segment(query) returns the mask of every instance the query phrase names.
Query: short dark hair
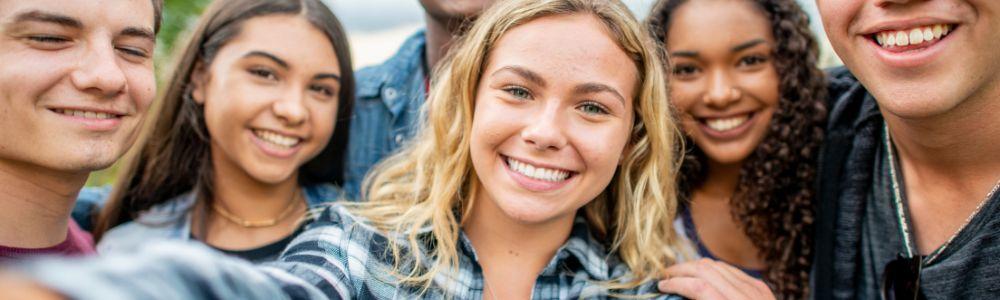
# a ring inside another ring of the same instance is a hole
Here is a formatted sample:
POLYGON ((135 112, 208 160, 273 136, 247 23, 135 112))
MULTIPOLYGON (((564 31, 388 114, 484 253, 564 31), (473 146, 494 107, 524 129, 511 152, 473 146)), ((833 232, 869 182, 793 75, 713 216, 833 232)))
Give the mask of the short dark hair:
POLYGON ((153 5, 154 13, 154 33, 158 33, 161 25, 162 19, 163 0, 151 0, 153 5))

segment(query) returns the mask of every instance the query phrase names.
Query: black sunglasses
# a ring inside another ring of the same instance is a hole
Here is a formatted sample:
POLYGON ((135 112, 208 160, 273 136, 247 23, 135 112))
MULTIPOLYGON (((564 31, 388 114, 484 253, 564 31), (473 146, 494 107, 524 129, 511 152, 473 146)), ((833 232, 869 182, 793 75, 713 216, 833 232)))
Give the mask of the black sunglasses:
POLYGON ((918 256, 908 257, 898 254, 896 259, 888 263, 885 267, 882 278, 881 291, 882 299, 889 300, 920 300, 927 299, 920 289, 920 273, 922 269, 922 264, 923 256, 918 256))

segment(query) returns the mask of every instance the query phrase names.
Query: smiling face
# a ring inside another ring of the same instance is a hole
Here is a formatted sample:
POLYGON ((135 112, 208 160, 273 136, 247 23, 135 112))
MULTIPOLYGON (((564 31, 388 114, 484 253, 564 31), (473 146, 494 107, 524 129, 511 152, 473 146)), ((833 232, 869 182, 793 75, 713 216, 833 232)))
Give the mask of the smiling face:
POLYGON ((482 187, 475 203, 497 209, 486 210, 514 221, 527 224, 572 219, 577 210, 600 194, 609 184, 615 173, 630 135, 634 116, 632 101, 638 79, 636 64, 621 50, 602 23, 592 15, 576 15, 542 17, 509 30, 490 52, 477 89, 470 142, 473 166, 482 187))
POLYGON ((756 148, 765 136, 779 100, 779 79, 773 64, 772 51, 774 40, 769 22, 754 4, 741 0, 718 0, 714 1, 692 1, 682 5, 674 12, 666 43, 667 50, 674 64, 674 75, 671 84, 672 101, 681 112, 682 125, 686 133, 712 161, 722 164, 742 163, 756 148))
POLYGON ((0 160, 17 161, 42 168, 64 172, 83 173, 109 166, 132 145, 145 114, 155 95, 155 84, 152 59, 155 42, 153 30, 154 14, 152 3, 147 0, 115 1, 64 1, 52 0, 22 1, 0 0, 0 117, 0 160))
POLYGON ((315 156, 325 147, 332 134, 338 105, 339 77, 339 65, 331 43, 324 33, 299 16, 276 15, 259 17, 245 21, 238 36, 221 48, 206 72, 197 72, 193 79, 195 86, 193 93, 196 102, 203 103, 206 124, 211 138, 211 150, 214 167, 228 174, 245 173, 254 180, 268 184, 277 184, 296 179, 298 168, 315 156))
POLYGON ((988 0, 887 1, 857 0, 817 0, 818 6, 831 44, 847 66, 877 99, 883 111, 905 118, 923 118, 937 116, 954 110, 969 99, 988 99, 993 102, 1000 91, 1000 36, 1000 1, 988 0))

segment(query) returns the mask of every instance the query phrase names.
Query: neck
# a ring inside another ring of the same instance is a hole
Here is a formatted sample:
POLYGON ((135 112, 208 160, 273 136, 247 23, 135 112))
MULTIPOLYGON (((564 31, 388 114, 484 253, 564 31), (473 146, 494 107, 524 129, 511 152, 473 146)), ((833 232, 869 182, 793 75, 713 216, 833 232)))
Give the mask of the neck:
MULTIPOLYGON (((226 158, 212 159, 215 169, 213 202, 232 214, 242 219, 254 221, 274 219, 290 205, 294 205, 293 201, 299 188, 295 174, 280 183, 272 184, 264 183, 259 181, 232 164, 218 163, 226 158)), ((211 214, 213 219, 222 218, 215 214, 211 214)), ((227 222, 210 222, 218 224, 227 222)))
POLYGON ((723 164, 709 160, 708 169, 708 173, 704 182, 695 190, 700 194, 702 199, 711 200, 728 201, 735 194, 739 180, 740 173, 742 166, 742 162, 731 164, 723 164))
POLYGON ((42 248, 57 245, 65 240, 71 212, 79 191, 85 183, 89 172, 72 173, 48 169, 35 165, 0 159, 0 221, 0 245, 21 248, 42 248))
POLYGON ((460 34, 461 25, 461 21, 446 21, 438 20, 429 14, 425 13, 426 29, 425 35, 426 39, 425 56, 425 60, 429 69, 426 73, 430 74, 439 61, 441 61, 448 51, 454 38, 460 34))
POLYGON ((542 224, 526 224, 510 218, 504 214, 494 201, 479 193, 470 213, 465 219, 463 229, 472 243, 489 284, 494 285, 493 290, 500 298, 507 298, 501 295, 522 298, 530 296, 530 291, 537 277, 568 238, 574 221, 574 215, 559 218, 542 224))
POLYGON ((883 111, 892 140, 897 150, 908 189, 912 189, 909 185, 919 182, 927 183, 934 182, 934 186, 950 190, 961 198, 979 201, 998 179, 997 175, 1000 170, 1000 137, 1000 100, 1000 95, 996 97, 968 100, 948 113, 920 119, 904 118, 883 111))

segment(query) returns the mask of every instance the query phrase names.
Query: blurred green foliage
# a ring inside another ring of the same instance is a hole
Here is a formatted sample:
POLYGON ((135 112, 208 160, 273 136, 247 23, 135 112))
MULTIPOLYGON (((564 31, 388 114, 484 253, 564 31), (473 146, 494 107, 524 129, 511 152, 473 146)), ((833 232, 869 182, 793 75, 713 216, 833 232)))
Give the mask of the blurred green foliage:
MULTIPOLYGON (((209 0, 166 0, 164 4, 161 27, 157 37, 157 44, 154 58, 157 72, 158 84, 163 85, 162 79, 166 78, 166 74, 170 69, 171 57, 175 46, 180 46, 188 30, 193 27, 204 8, 212 1, 209 0)), ((87 186, 97 186, 110 184, 114 181, 119 167, 119 162, 111 167, 91 174, 87 181, 87 186)))

